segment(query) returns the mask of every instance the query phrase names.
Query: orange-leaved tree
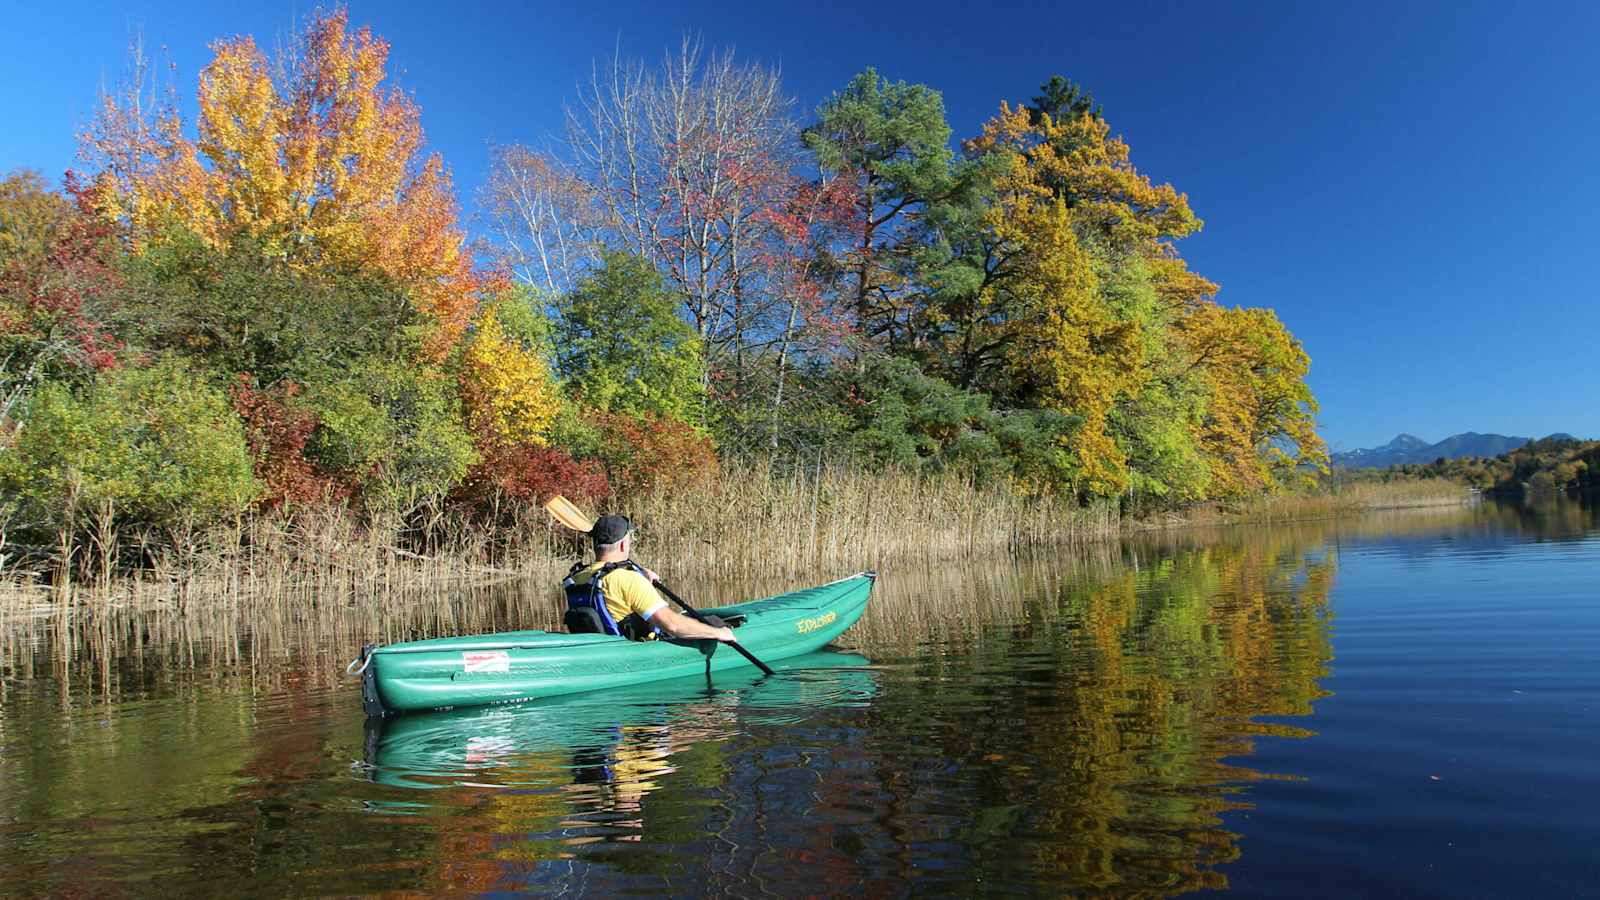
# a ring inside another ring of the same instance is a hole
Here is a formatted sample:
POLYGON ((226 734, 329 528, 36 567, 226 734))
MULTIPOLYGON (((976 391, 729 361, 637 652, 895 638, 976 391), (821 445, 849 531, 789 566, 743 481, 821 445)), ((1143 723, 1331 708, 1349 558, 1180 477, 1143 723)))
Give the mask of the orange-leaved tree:
POLYGON ((218 249, 247 237, 298 267, 378 272, 400 285, 435 325, 428 351, 440 359, 465 331, 483 286, 466 251, 450 179, 439 155, 425 153, 418 105, 402 90, 384 86, 389 45, 365 28, 351 30, 343 11, 314 13, 281 60, 269 60, 248 35, 213 43, 213 59, 200 73, 196 135, 189 137, 174 103, 150 105, 138 84, 103 98, 96 120, 82 136, 83 154, 98 165, 97 202, 101 211, 128 226, 135 248, 160 240, 174 227, 191 231, 218 249))
POLYGON ((588 410, 585 415, 598 430, 601 442, 599 457, 606 470, 612 488, 625 495, 638 495, 654 490, 671 490, 714 477, 720 470, 712 441, 684 422, 651 413, 636 415, 588 410))
POLYGON ((254 472, 263 489, 258 502, 268 508, 281 509, 320 501, 349 499, 351 486, 321 471, 306 457, 306 446, 318 424, 317 415, 301 402, 302 389, 295 382, 285 382, 266 390, 256 387, 248 374, 242 374, 229 391, 233 407, 243 421, 245 438, 254 461, 254 472))

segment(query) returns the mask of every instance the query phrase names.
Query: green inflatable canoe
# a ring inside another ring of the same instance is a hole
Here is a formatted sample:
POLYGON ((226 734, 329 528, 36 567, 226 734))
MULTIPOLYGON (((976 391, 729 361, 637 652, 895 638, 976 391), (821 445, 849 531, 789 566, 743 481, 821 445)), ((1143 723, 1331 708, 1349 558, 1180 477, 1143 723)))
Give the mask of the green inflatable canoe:
MULTIPOLYGON (((744 656, 713 641, 668 640, 636 642, 610 635, 553 633, 535 630, 409 642, 368 648, 354 665, 362 665, 364 707, 369 715, 504 703, 619 687, 750 666, 744 656)), ((730 606, 700 610, 726 618, 739 614, 746 618, 735 632, 742 646, 767 663, 813 651, 831 642, 859 619, 867 603, 876 573, 865 572, 824 585, 730 606)))

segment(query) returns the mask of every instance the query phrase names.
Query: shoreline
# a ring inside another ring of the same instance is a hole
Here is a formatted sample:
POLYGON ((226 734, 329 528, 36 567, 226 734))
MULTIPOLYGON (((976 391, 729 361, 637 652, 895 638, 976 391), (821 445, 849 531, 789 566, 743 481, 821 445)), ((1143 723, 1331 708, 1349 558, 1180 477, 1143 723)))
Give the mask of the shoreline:
POLYGON ((1361 500, 1340 502, 1337 497, 1287 495, 1266 510, 1250 507, 1235 511, 1218 510, 1213 504, 1174 514, 1171 523, 1153 523, 1148 519, 1134 521, 1130 532, 1198 527, 1263 524, 1285 524, 1354 517, 1381 512, 1420 509, 1441 509, 1473 506, 1482 502, 1482 495, 1472 493, 1462 488, 1459 495, 1370 497, 1361 500))
MULTIPOLYGON (((1216 503, 1128 519, 1106 505, 1084 507, 1058 499, 1022 498, 1003 489, 977 487, 956 477, 922 478, 894 473, 868 474, 840 469, 813 476, 774 477, 762 471, 739 472, 686 490, 607 506, 640 522, 641 558, 681 578, 749 580, 790 577, 814 572, 942 562, 1113 542, 1142 534, 1242 525, 1275 525, 1356 517, 1388 510, 1465 507, 1482 498, 1448 482, 1353 487, 1336 494, 1289 494, 1258 498, 1231 508, 1216 503)), ((576 537, 551 525, 540 510, 526 511, 508 524, 485 527, 450 521, 418 540, 393 521, 362 524, 338 510, 305 515, 293 522, 271 516, 252 517, 195 537, 188 547, 150 552, 147 566, 62 580, 8 578, 0 583, 0 627, 73 615, 167 609, 180 616, 218 606, 309 614, 332 605, 378 608, 409 596, 482 589, 527 578, 555 581, 584 549, 576 537)), ((83 545, 74 558, 94 559, 83 545)))

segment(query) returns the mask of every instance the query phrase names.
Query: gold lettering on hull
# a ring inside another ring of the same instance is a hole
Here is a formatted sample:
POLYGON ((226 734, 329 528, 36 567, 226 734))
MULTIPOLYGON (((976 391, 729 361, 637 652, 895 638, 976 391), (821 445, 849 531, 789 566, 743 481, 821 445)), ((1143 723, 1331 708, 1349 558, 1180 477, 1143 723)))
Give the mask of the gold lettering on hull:
POLYGON ((797 623, 797 633, 802 634, 817 630, 835 621, 837 617, 837 612, 829 612, 817 617, 800 619, 797 623))

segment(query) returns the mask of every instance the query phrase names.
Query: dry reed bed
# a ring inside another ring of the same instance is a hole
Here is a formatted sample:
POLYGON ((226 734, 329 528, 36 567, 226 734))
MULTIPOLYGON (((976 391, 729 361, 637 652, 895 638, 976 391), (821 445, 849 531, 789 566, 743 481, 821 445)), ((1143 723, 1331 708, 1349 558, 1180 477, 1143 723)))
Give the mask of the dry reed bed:
POLYGON ((1023 498, 1001 487, 980 487, 956 476, 930 477, 894 472, 865 473, 854 468, 826 468, 819 478, 803 472, 781 477, 761 468, 739 470, 692 490, 654 494, 619 507, 640 526, 639 557, 716 577, 744 577, 759 574, 793 574, 877 567, 889 561, 961 559, 1030 547, 1079 543, 1118 535, 1122 525, 1113 505, 1082 507, 1068 500, 1023 498))
MULTIPOLYGON (((251 690, 279 689, 287 686, 329 688, 344 680, 343 667, 364 645, 444 635, 560 626, 560 600, 551 583, 527 579, 461 589, 418 592, 379 608, 364 604, 326 604, 313 616, 272 608, 201 605, 182 612, 175 607, 77 609, 53 618, 33 618, 0 632, 0 657, 11 683, 46 688, 63 709, 81 703, 105 703, 170 693, 200 684, 246 685, 251 690)), ((985 565, 905 565, 882 574, 865 616, 846 636, 841 646, 869 653, 904 650, 932 638, 945 642, 975 639, 986 623, 1011 618, 1017 597, 1037 594, 1041 585, 1089 577, 1104 578, 1124 564, 1117 544, 1107 542, 1067 554, 997 560, 985 565)), ((793 589, 792 578, 765 574, 742 579, 674 578, 680 593, 706 606, 793 589)), ((6 689, 0 686, 0 703, 7 702, 6 689)))
MULTIPOLYGON (((1020 497, 1001 487, 982 487, 956 476, 928 477, 896 472, 867 473, 844 466, 786 474, 755 466, 730 469, 722 478, 689 489, 659 493, 591 512, 624 511, 640 525, 639 559, 680 579, 769 580, 970 558, 1050 546, 1079 545, 1118 535, 1128 528, 1111 506, 1081 507, 1069 501, 1020 497)), ((300 514, 292 524, 282 517, 258 516, 192 536, 175 546, 140 553, 149 563, 137 571, 85 579, 0 577, 0 629, 36 617, 53 618, 70 609, 174 609, 184 614, 212 606, 260 612, 269 619, 353 606, 381 607, 444 591, 452 593, 521 577, 552 583, 586 550, 582 541, 555 527, 537 509, 511 523, 487 529, 442 515, 409 532, 393 521, 360 522, 340 509, 300 514)), ((1458 506, 1470 495, 1454 484, 1438 482, 1352 485, 1337 494, 1267 498, 1233 511, 1212 509, 1134 527, 1187 527, 1235 522, 1285 522, 1412 506, 1458 506)))
MULTIPOLYGON (((71 608, 54 617, 30 617, 0 629, 0 662, 12 687, 45 678, 60 691, 63 706, 78 698, 108 702, 202 679, 247 680, 255 687, 273 687, 287 682, 326 688, 342 680, 344 666, 366 643, 385 643, 441 635, 551 627, 560 618, 548 585, 529 582, 413 592, 380 605, 362 603, 324 604, 312 612, 281 607, 205 604, 182 610, 170 605, 146 607, 71 608)), ((0 704, 6 701, 6 689, 0 682, 0 704)))
MULTIPOLYGON (((1079 542, 1116 534, 1120 523, 1111 507, 1079 507, 1067 501, 1020 498, 1002 489, 981 488, 957 477, 925 477, 896 473, 867 474, 844 467, 784 476, 753 468, 729 471, 723 478, 684 490, 659 493, 593 512, 626 512, 641 526, 639 556, 657 570, 707 577, 791 576, 810 572, 871 568, 889 561, 963 558, 1033 546, 1079 542)), ((588 549, 580 539, 553 526, 539 510, 527 512, 518 522, 487 528, 442 515, 408 532, 393 520, 362 523, 339 509, 304 513, 291 523, 280 517, 258 516, 192 536, 170 547, 140 553, 150 564, 135 572, 70 579, 57 572, 52 582, 14 577, 0 586, 0 615, 11 622, 82 606, 93 609, 171 607, 186 612, 201 606, 248 607, 283 613, 362 603, 384 604, 404 595, 482 585, 513 578, 555 579, 588 549)))
MULTIPOLYGON (((179 547, 141 554, 149 562, 138 571, 110 578, 15 580, 0 595, 0 660, 14 680, 55 672, 56 681, 108 699, 118 689, 112 662, 138 672, 280 672, 291 658, 298 678, 331 679, 363 643, 522 628, 553 628, 559 623, 558 577, 587 550, 580 538, 553 527, 540 514, 489 530, 441 517, 416 534, 384 521, 362 524, 337 510, 304 514, 292 522, 262 515, 191 537, 179 547)), ((1031 501, 955 479, 836 470, 781 476, 764 469, 741 470, 693 489, 643 498, 617 507, 640 523, 640 559, 666 574, 691 601, 708 605, 792 589, 798 578, 829 579, 863 569, 932 570, 939 561, 968 559, 1030 547, 1080 543, 1118 533, 1116 514, 1057 501, 1031 501)), ((898 575, 885 581, 892 597, 898 575)))

